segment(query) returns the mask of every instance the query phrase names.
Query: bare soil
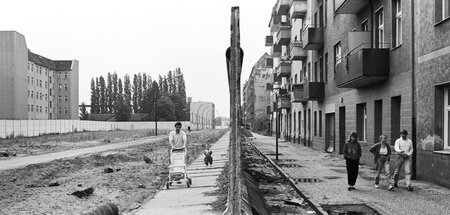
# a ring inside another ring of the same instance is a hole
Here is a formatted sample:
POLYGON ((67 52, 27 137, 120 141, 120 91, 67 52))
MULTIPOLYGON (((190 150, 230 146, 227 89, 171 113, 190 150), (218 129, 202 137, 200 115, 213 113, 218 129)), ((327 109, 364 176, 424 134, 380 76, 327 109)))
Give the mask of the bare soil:
MULTIPOLYGON (((105 203, 113 203, 117 205, 122 214, 126 214, 139 207, 144 200, 152 197, 162 186, 167 178, 169 161, 168 156, 168 140, 164 139, 143 145, 68 159, 59 159, 48 163, 29 165, 23 168, 7 170, 0 172, 0 214, 28 214, 54 214, 63 215, 78 214, 90 211, 105 203), (89 188, 93 189, 92 195, 86 194, 82 199, 70 194, 78 191, 82 191, 89 188), (144 162, 144 155, 148 158, 148 163, 144 162), (58 186, 50 186, 58 184, 58 186)), ((188 142, 189 164, 206 148, 209 148, 211 143, 216 142, 227 130, 209 130, 188 134, 188 142)), ((45 149, 39 152, 46 153, 45 149)))
MULTIPOLYGON (((82 132, 80 132, 61 134, 50 134, 34 137, 18 137, 10 139, 0 139, 0 152, 6 152, 10 156, 24 156, 33 155, 56 152, 80 148, 89 147, 124 141, 136 138, 140 138, 154 135, 154 131, 146 130, 128 130, 126 131, 119 130, 115 131, 82 132)), ((161 131, 160 134, 168 133, 166 131, 161 131)))

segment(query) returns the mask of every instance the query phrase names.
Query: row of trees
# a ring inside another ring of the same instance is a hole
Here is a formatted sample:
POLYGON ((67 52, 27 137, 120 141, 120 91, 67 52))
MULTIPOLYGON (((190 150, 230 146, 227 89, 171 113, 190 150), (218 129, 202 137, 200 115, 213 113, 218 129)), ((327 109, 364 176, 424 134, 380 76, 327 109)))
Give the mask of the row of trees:
POLYGON ((108 73, 106 79, 102 76, 91 79, 91 114, 115 114, 117 121, 128 121, 132 113, 144 113, 149 114, 145 120, 154 120, 155 113, 158 121, 170 121, 177 120, 181 121, 186 120, 188 116, 187 111, 185 84, 184 78, 180 68, 176 68, 173 72, 171 70, 164 76, 159 75, 158 79, 153 79, 145 73, 134 74, 132 82, 130 77, 127 73, 122 79, 118 77, 116 72, 112 73, 108 73))

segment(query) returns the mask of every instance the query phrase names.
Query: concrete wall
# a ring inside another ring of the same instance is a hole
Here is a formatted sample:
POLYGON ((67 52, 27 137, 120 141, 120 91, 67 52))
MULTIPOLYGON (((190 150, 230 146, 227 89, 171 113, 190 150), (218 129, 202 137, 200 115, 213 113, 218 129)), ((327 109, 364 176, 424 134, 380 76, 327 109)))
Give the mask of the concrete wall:
MULTIPOLYGON (((79 131, 77 132, 86 131, 110 131, 119 129, 122 130, 132 130, 155 129, 155 122, 148 121, 146 122, 113 122, 95 121, 73 120, 0 120, 0 138, 23 136, 28 137, 54 133, 65 133, 79 131)), ((174 126, 175 122, 157 122, 158 130, 174 130, 174 126)), ((182 129, 187 129, 189 122, 182 122, 182 129)))
POLYGON ((27 62, 28 58, 27 53, 27 47, 24 36, 14 31, 1 31, 0 34, 0 106, 0 118, 7 119, 27 119, 27 62))
POLYGON ((437 23, 435 19, 435 1, 429 0, 415 1, 416 15, 416 54, 417 56, 415 77, 417 90, 417 177, 419 179, 431 181, 438 184, 450 187, 450 154, 448 150, 444 150, 444 139, 443 92, 443 88, 450 85, 450 19, 437 23))

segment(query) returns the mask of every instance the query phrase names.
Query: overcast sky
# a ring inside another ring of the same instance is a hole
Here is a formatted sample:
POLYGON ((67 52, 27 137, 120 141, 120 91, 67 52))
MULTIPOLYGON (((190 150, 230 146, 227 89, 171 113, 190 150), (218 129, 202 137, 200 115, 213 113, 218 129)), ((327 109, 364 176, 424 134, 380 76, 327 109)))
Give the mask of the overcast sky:
POLYGON ((269 48, 264 46, 264 37, 269 34, 268 24, 275 0, 172 0, 168 1, 140 0, 125 1, 121 0, 13 0, 2 2, 0 17, 0 30, 14 30, 24 35, 29 49, 33 52, 53 60, 65 60, 78 59, 80 64, 79 85, 79 102, 90 103, 90 79, 116 71, 122 79, 125 74, 146 73, 155 78, 179 67, 184 74, 186 85, 187 96, 192 97, 193 101, 212 101, 216 106, 216 116, 229 116, 229 95, 226 69, 225 52, 230 43, 230 19, 232 6, 240 6, 241 32, 241 46, 245 53, 242 74, 242 83, 247 80, 253 65, 269 48))

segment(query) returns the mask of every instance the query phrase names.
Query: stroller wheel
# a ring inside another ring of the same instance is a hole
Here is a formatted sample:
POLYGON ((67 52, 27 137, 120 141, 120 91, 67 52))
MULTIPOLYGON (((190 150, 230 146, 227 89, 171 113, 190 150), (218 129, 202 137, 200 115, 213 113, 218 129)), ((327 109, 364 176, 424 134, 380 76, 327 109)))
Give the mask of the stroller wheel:
POLYGON ((187 187, 190 188, 190 182, 188 181, 186 181, 187 187))
POLYGON ((170 183, 169 185, 169 181, 167 181, 166 184, 166 188, 169 189, 170 183))

